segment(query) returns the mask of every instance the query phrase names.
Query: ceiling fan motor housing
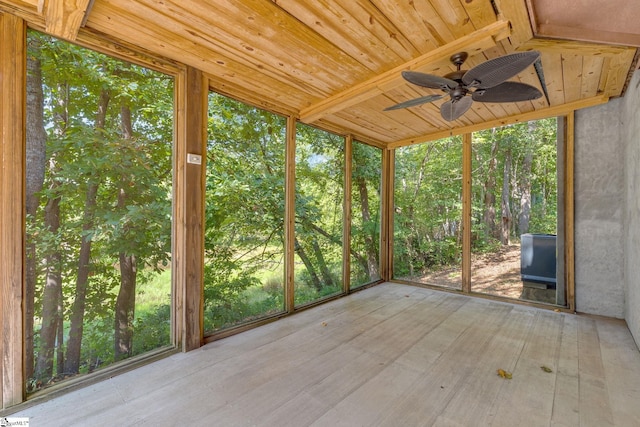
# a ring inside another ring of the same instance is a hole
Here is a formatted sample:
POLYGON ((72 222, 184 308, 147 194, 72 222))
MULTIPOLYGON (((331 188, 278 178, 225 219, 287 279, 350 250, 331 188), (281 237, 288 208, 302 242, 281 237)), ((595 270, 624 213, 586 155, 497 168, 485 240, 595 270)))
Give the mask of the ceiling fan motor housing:
POLYGON ((452 90, 449 93, 452 99, 452 100, 456 101, 460 99, 465 96, 468 92, 468 91, 464 86, 460 85, 458 85, 452 90))

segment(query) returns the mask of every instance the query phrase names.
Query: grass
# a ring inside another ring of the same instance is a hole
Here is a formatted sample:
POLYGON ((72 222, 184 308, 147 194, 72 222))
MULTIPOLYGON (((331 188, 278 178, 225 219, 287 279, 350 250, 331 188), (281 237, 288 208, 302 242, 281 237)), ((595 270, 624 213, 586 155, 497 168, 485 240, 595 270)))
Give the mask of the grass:
POLYGON ((171 270, 168 269, 163 271, 159 274, 152 277, 148 282, 138 284, 136 296, 136 315, 138 316, 152 311, 159 306, 169 304, 171 303, 171 270))

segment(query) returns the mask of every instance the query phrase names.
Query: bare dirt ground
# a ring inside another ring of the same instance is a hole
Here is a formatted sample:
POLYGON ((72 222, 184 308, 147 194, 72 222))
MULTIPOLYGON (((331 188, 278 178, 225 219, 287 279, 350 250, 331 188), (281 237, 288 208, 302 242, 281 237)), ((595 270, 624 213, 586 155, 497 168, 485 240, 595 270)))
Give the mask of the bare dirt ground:
MULTIPOLYGON (((521 298, 523 287, 520 275, 520 244, 502 247, 496 252, 474 256, 472 258, 472 272, 471 283, 472 291, 512 298, 521 298)), ((422 283, 452 288, 461 289, 461 268, 457 266, 432 272, 415 277, 406 277, 402 279, 416 281, 422 283)))

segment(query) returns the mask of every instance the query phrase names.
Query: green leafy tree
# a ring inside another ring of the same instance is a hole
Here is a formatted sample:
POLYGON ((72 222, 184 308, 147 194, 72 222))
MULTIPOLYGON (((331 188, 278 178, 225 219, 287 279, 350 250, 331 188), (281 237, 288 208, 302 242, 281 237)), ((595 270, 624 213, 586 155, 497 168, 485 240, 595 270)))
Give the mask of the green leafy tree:
MULTIPOLYGON (((34 184, 29 192, 30 206, 27 218, 28 275, 27 280, 27 311, 32 314, 29 327, 35 333, 26 345, 34 358, 27 357, 27 372, 30 379, 29 389, 34 389, 61 378, 94 369, 135 352, 132 336, 125 342, 122 354, 114 346, 117 295, 126 287, 135 296, 137 284, 144 283, 167 266, 170 258, 172 115, 173 82, 169 77, 30 31, 29 36, 29 56, 28 109, 34 128, 27 136, 27 145, 36 155, 27 160, 27 175, 34 184), (126 260, 133 261, 133 270, 139 272, 126 283, 123 267, 126 260), (94 349, 103 349, 108 342, 111 350, 108 354, 94 349)), ((135 330, 135 299, 128 299, 126 324, 119 327, 130 331, 135 330)), ((156 346, 169 344, 168 332, 156 341, 156 346)))
POLYGON ((534 122, 520 123, 475 133, 473 137, 474 165, 473 175, 474 221, 474 246, 479 248, 486 245, 490 247, 492 241, 500 240, 504 243, 512 239, 519 240, 520 235, 528 232, 541 233, 556 233, 557 176, 556 119, 545 119, 534 122), (495 212, 501 212, 501 218, 496 217, 495 212), (508 206, 508 212, 503 208, 508 206))

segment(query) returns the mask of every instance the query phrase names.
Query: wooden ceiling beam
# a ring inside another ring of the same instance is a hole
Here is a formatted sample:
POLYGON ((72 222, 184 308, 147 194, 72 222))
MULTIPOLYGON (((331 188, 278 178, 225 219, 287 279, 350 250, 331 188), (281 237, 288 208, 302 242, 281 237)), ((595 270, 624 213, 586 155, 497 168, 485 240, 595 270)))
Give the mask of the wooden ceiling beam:
POLYGON ((572 54, 589 56, 612 57, 625 54, 630 51, 635 52, 635 48, 624 46, 619 46, 598 44, 569 40, 551 39, 535 37, 516 47, 516 51, 520 51, 537 50, 543 52, 562 54, 572 54))
POLYGON ((549 24, 540 24, 537 28, 535 34, 541 37, 548 37, 561 39, 576 40, 595 43, 605 43, 615 45, 623 45, 640 47, 640 34, 636 34, 620 32, 604 31, 600 31, 592 29, 580 28, 557 25, 549 24))
POLYGON ((81 27, 85 21, 92 4, 94 0, 50 0, 46 3, 45 18, 45 30, 54 36, 73 41, 75 40, 81 27))
POLYGON ((496 46, 497 42, 506 38, 510 35, 510 27, 508 21, 501 20, 422 55, 390 70, 329 97, 300 111, 300 119, 305 122, 314 122, 326 116, 360 103, 405 83, 401 76, 402 70, 411 70, 418 71, 432 64, 447 58, 458 52, 464 51, 468 52, 470 56, 496 46))
POLYGON ((539 110, 536 110, 525 113, 481 123, 451 129, 397 141, 386 145, 391 149, 432 141, 447 137, 465 134, 516 123, 527 122, 533 120, 539 120, 544 118, 562 116, 577 110, 590 107, 608 102, 609 97, 605 95, 597 96, 539 110))

